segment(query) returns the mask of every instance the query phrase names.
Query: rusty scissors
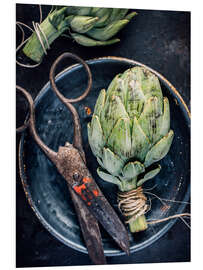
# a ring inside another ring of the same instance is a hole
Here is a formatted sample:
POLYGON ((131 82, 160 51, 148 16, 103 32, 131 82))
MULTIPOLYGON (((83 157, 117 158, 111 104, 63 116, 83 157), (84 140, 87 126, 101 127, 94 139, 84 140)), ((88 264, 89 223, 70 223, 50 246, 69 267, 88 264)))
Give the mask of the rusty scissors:
POLYGON ((71 104, 82 100, 87 96, 91 89, 92 83, 92 77, 91 72, 86 62, 76 55, 66 52, 57 58, 51 67, 49 77, 52 89, 56 95, 65 105, 70 111, 73 117, 74 129, 74 136, 73 143, 66 142, 65 146, 60 146, 57 153, 50 149, 41 139, 37 133, 35 126, 35 112, 33 100, 31 96, 26 90, 19 86, 15 88, 22 93, 28 101, 29 107, 29 117, 23 126, 17 128, 18 133, 29 127, 30 132, 35 141, 57 168, 59 173, 64 177, 68 185, 69 190, 79 222, 88 252, 91 259, 95 264, 105 264, 106 261, 103 249, 101 236, 98 223, 99 222, 120 247, 124 251, 129 255, 129 238, 125 227, 111 206, 94 180, 86 165, 86 159, 82 144, 81 128, 79 116, 74 106, 71 104), (61 94, 58 89, 55 82, 55 71, 60 61, 66 58, 71 58, 82 64, 86 71, 88 76, 88 83, 84 92, 81 96, 74 99, 68 99, 61 94))

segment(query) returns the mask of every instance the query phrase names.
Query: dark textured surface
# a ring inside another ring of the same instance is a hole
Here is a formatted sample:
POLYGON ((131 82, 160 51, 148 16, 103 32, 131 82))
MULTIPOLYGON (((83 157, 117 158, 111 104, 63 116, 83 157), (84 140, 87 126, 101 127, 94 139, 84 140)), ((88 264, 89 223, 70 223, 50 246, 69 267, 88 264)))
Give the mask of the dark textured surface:
MULTIPOLYGON (((84 59, 90 59, 96 57, 111 55, 120 56, 133 59, 141 62, 153 68, 162 74, 175 86, 182 96, 189 107, 190 103, 190 18, 190 13, 180 12, 170 12, 138 10, 139 15, 120 33, 121 43, 103 48, 85 48, 65 38, 61 37, 53 44, 48 56, 44 60, 41 66, 32 70, 20 67, 17 67, 17 83, 29 90, 34 98, 47 81, 50 67, 57 56, 66 51, 70 51, 77 54, 84 59)), ((16 234, 17 238, 16 247, 16 261, 18 267, 28 266, 83 265, 92 264, 87 255, 71 249, 60 242, 51 235, 41 224, 36 217, 28 204, 24 194, 17 169, 16 204, 16 234)), ((120 263, 137 263, 186 261, 190 261, 190 231, 180 219, 171 229, 160 239, 152 245, 129 256, 111 257, 107 257, 107 263, 111 264, 120 263)), ((27 5, 17 5, 17 20, 22 21, 31 25, 32 20, 38 19, 38 10, 37 6, 27 5)), ((19 125, 23 117, 23 112, 22 103, 17 103, 17 109, 20 109, 19 125)), ((20 38, 20 32, 17 30, 17 42, 20 38)), ((20 136, 17 136, 17 149, 19 140, 20 136)), ((47 10, 46 6, 43 10, 47 10)))

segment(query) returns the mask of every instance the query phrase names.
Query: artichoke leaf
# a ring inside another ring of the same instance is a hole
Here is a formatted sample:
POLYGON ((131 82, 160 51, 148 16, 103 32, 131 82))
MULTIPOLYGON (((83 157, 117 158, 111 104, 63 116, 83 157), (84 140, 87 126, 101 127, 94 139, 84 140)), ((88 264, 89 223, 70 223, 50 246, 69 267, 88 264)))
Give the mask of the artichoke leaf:
POLYGON ((119 189, 121 188, 121 183, 120 181, 117 177, 113 176, 112 175, 107 173, 100 168, 99 169, 98 167, 97 172, 100 177, 101 178, 106 181, 114 184, 118 185, 119 189))
POLYGON ((152 73, 147 70, 148 69, 143 68, 142 69, 144 76, 143 78, 142 76, 141 86, 142 84, 142 89, 145 95, 147 100, 151 97, 157 97, 158 99, 158 105, 162 110, 163 104, 163 96, 161 88, 158 77, 156 76, 152 73))
POLYGON ((117 74, 113 79, 109 85, 107 91, 108 95, 110 96, 112 92, 115 88, 116 87, 118 78, 122 77, 121 76, 121 74, 117 74))
POLYGON ((164 107, 162 119, 162 122, 160 130, 160 137, 162 137, 166 135, 169 131, 170 127, 170 110, 168 98, 164 97, 164 107))
POLYGON ((113 9, 111 8, 100 8, 94 12, 94 8, 93 7, 93 11, 92 15, 98 17, 99 17, 99 19, 95 25, 95 27, 101 27, 105 26, 108 19, 111 14, 113 9))
POLYGON ((108 139, 108 144, 111 149, 112 147, 112 151, 118 155, 124 160, 125 160, 131 157, 131 123, 129 118, 120 118, 115 125, 108 139))
POLYGON ((113 21, 113 22, 109 24, 104 27, 98 28, 93 28, 87 32, 87 35, 91 37, 92 38, 102 41, 108 40, 109 39, 116 35, 127 23, 128 25, 129 20, 123 19, 121 20, 113 21))
POLYGON ((98 17, 93 17, 87 16, 75 15, 77 16, 73 16, 73 18, 70 23, 72 30, 78 33, 85 33, 94 27, 95 23, 98 21, 98 17))
POLYGON ((91 149, 94 154, 94 155, 102 157, 102 150, 104 146, 105 142, 103 135, 102 129, 100 124, 98 116, 94 115, 93 115, 91 123, 91 126, 88 122, 88 138, 90 146, 91 149))
POLYGON ((134 118, 132 132, 132 142, 131 155, 136 157, 139 161, 144 162, 145 157, 151 146, 150 142, 148 138, 145 134, 140 126, 135 116, 134 118))
POLYGON ((99 11, 99 10, 103 8, 97 7, 93 7, 91 11, 91 15, 95 15, 95 13, 99 11))
POLYGON ((135 73, 133 68, 133 70, 129 70, 128 72, 124 73, 122 78, 124 79, 125 83, 124 89, 125 87, 127 90, 125 101, 125 106, 129 116, 133 118, 135 115, 138 119, 143 109, 146 98, 143 91, 142 90, 140 76, 142 76, 141 71, 140 69, 139 72, 135 73))
POLYGON ((144 109, 138 120, 138 122, 146 135, 149 139, 152 144, 156 143, 159 140, 160 136, 160 129, 162 122, 162 107, 161 109, 158 103, 158 98, 156 97, 150 97, 147 101, 145 105, 144 109))
POLYGON ((102 89, 100 92, 99 97, 97 99, 96 104, 94 110, 94 114, 98 116, 99 118, 101 113, 101 112, 103 109, 105 101, 106 96, 106 92, 105 89, 102 89))
POLYGON ((132 12, 130 13, 124 17, 126 18, 124 19, 130 20, 135 16, 139 14, 136 12, 132 12))
POLYGON ((105 41, 101 41, 95 40, 91 38, 87 37, 84 35, 76 33, 71 33, 71 37, 79 44, 83 46, 89 47, 98 46, 105 46, 110 45, 121 41, 119 40, 121 39, 115 38, 105 41))
POLYGON ((161 168, 161 167, 159 164, 157 168, 150 171, 145 174, 144 177, 137 182, 137 186, 140 186, 148 180, 153 178, 154 177, 160 172, 161 168))
POLYGON ((121 101, 124 102, 125 90, 123 83, 122 76, 121 74, 118 74, 112 81, 109 86, 107 90, 107 94, 109 101, 113 96, 117 96, 120 97, 121 101))
POLYGON ((112 96, 112 97, 108 99, 108 96, 105 103, 104 108, 101 113, 100 120, 101 120, 101 124, 103 128, 104 135, 107 139, 108 138, 113 128, 117 121, 121 118, 128 118, 128 115, 122 102, 120 98, 116 96, 112 96))
POLYGON ((145 167, 147 167, 156 162, 160 160, 167 154, 169 150, 174 136, 174 133, 171 129, 168 134, 162 138, 159 142, 155 144, 147 154, 144 163, 145 167))
POLYGON ((51 13, 50 16, 45 19, 45 20, 49 19, 48 20, 52 25, 55 29, 58 29, 58 27, 63 21, 64 20, 67 9, 67 7, 64 7, 59 10, 56 10, 51 13))
POLYGON ((111 12, 112 8, 99 8, 95 7, 97 8, 92 8, 91 12, 91 16, 95 16, 101 18, 105 15, 110 13, 108 12, 111 12))
POLYGON ((97 161, 102 168, 105 169, 105 167, 102 161, 99 157, 97 157, 97 161))
POLYGON ((89 15, 91 13, 91 9, 93 8, 89 7, 83 7, 69 6, 67 9, 67 14, 74 15, 84 15, 82 16, 89 15))
POLYGON ((128 9, 115 9, 115 13, 113 14, 112 12, 111 21, 111 22, 115 20, 120 20, 124 18, 128 11, 128 9))
POLYGON ((114 8, 111 13, 111 14, 106 22, 106 25, 116 20, 119 20, 124 18, 128 11, 128 9, 124 9, 114 8))
POLYGON ((145 168, 143 164, 138 161, 134 161, 136 162, 130 162, 126 164, 122 171, 123 177, 128 180, 136 177, 141 173, 145 171, 145 168))
POLYGON ((105 23, 109 17, 110 13, 110 12, 106 14, 102 17, 96 22, 95 27, 102 27, 106 25, 105 23))
POLYGON ((109 149, 108 148, 104 148, 103 151, 103 157, 102 159, 104 167, 109 173, 115 176, 118 176, 120 173, 123 167, 124 163, 125 162, 121 159, 109 149))

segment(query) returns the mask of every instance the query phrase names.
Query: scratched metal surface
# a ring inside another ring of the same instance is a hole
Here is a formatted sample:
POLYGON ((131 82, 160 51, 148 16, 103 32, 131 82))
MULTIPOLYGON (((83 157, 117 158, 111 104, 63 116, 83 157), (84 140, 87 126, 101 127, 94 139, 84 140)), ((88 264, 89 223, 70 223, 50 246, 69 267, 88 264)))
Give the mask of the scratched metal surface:
MULTIPOLYGON (((120 44, 104 48, 84 48, 62 38, 56 41, 48 56, 40 67, 32 71, 17 67, 17 83, 29 90, 34 98, 47 81, 50 67, 56 57, 68 49, 86 59, 108 55, 122 56, 136 60, 148 65, 163 74, 180 92, 189 107, 190 97, 190 78, 189 47, 190 35, 189 30, 190 14, 182 12, 168 12, 139 10, 139 15, 120 35, 122 40, 120 44)), ((92 264, 87 255, 69 248, 53 237, 40 223, 27 203, 19 178, 17 169, 17 194, 16 198, 17 214, 16 226, 17 234, 17 253, 16 262, 18 267, 25 266, 79 265, 92 264)), ((168 232, 152 245, 129 256, 107 257, 108 264, 123 263, 190 261, 190 232, 184 224, 178 221, 168 232)), ((59 143, 63 143, 67 138, 71 140, 72 133, 67 134, 62 126, 71 124, 67 119, 67 110, 57 103, 58 101, 50 99, 50 103, 42 103, 40 110, 48 112, 42 115, 37 113, 36 118, 44 121, 40 131, 42 137, 46 138, 47 142, 56 150, 59 143), (56 129, 61 129, 63 134, 56 135, 54 141, 52 134, 56 129)), ((64 188, 60 177, 54 178, 55 170, 50 164, 43 161, 43 155, 38 155, 37 150, 30 141, 27 147, 34 152, 33 160, 29 161, 31 165, 29 173, 33 173, 34 164, 43 164, 42 170, 47 170, 43 166, 48 166, 51 171, 48 178, 51 184, 49 192, 44 190, 39 177, 37 182, 31 182, 33 188, 43 189, 44 198, 48 198, 53 195, 53 185, 62 199, 60 212, 54 214, 60 217, 70 215, 75 219, 74 213, 64 209, 64 202, 68 200, 68 191, 64 188)), ((188 149, 183 146, 182 136, 188 137, 187 128, 179 113, 175 113, 176 117, 172 121, 172 128, 177 129, 177 124, 181 123, 180 134, 176 136, 177 144, 170 151, 174 153, 181 152, 187 159, 188 165, 190 154, 188 149)), ((177 175, 176 166, 182 166, 179 155, 174 155, 172 159, 169 155, 164 161, 162 165, 167 164, 167 170, 162 171, 159 177, 165 177, 164 174, 170 174, 173 179, 181 179, 182 175, 177 175)), ((26 11, 31 10, 33 15, 37 17, 37 7, 30 5, 17 5, 17 19, 29 23, 26 11)), ((171 184, 168 178, 164 183, 160 178, 155 178, 159 183, 158 189, 166 191, 162 197, 166 197, 171 190, 166 190, 171 184)), ((85 126, 88 119, 82 104, 76 105, 85 126)), ((21 101, 17 103, 17 110, 21 109, 17 122, 22 121, 25 106, 21 101)), ((93 99, 85 99, 87 105, 92 107, 96 96, 95 90, 93 99)), ((146 236, 142 234, 135 239, 130 239, 138 244, 146 236)), ((106 193, 107 198, 115 202, 115 196, 111 193, 106 193)), ((93 172, 96 168, 96 162, 89 162, 90 168, 93 172)), ((84 147, 90 161, 94 158, 86 147, 84 147)), ((160 209, 161 204, 154 200, 153 205, 160 209)), ((76 230, 80 238, 80 232, 75 224, 72 231, 76 230)), ((109 81, 108 72, 105 76, 105 85, 109 81)), ((65 220, 63 228, 72 225, 65 220)), ((147 233, 155 233, 159 226, 151 230, 147 233)), ((187 164, 185 170, 189 175, 190 169, 187 164)), ((48 210, 53 211, 53 206, 47 205, 48 210)), ((105 245, 108 239, 103 231, 105 245)), ((102 79, 97 78, 98 84, 102 84, 102 79)), ((47 217, 52 220, 54 212, 47 217)), ((84 141, 87 134, 83 131, 84 141)), ((18 149, 19 136, 17 136, 17 147, 18 149)), ((39 193, 35 194, 37 201, 39 193)), ((180 181, 184 187, 184 181, 180 181)), ((101 184, 105 187, 104 181, 101 184)))

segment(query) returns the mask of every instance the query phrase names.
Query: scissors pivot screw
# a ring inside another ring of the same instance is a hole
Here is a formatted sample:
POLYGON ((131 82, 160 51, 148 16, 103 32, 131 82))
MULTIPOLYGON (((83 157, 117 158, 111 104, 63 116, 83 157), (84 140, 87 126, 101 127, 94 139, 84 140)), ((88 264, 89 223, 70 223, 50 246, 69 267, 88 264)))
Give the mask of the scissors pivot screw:
POLYGON ((74 180, 79 180, 80 176, 76 171, 73 175, 74 180))

